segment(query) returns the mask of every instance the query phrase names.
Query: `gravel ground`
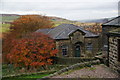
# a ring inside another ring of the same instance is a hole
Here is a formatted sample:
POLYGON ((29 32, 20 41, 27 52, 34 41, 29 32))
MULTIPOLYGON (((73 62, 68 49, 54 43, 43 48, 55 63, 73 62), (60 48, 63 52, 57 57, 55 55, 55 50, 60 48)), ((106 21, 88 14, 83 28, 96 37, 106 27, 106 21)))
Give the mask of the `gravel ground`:
POLYGON ((118 78, 118 75, 110 70, 109 68, 104 65, 96 65, 94 66, 93 66, 89 68, 85 68, 78 70, 71 71, 63 73, 63 74, 52 77, 53 78, 118 78))

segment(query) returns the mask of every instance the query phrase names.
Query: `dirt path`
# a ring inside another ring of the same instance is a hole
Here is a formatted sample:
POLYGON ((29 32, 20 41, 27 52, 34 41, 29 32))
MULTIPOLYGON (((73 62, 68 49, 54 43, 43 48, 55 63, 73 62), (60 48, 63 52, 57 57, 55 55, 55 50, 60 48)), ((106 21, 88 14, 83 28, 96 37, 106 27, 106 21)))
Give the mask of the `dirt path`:
POLYGON ((70 71, 57 76, 51 77, 54 78, 118 78, 118 75, 117 74, 112 72, 109 68, 104 65, 95 65, 97 66, 93 66, 90 68, 84 68, 79 70, 71 71, 73 72, 70 71))

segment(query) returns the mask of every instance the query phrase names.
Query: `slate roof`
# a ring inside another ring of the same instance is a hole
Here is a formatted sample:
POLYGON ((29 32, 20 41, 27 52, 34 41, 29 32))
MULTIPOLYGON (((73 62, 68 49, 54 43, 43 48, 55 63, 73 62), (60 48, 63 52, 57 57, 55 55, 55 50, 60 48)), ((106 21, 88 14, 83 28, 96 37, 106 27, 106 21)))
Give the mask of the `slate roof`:
POLYGON ((80 27, 76 26, 72 24, 62 24, 54 28, 48 29, 40 29, 35 32, 41 32, 45 34, 49 35, 54 39, 69 39, 69 35, 77 30, 79 30, 83 32, 84 34, 85 32, 85 37, 98 37, 98 35, 96 35, 88 31, 87 31, 80 27))
POLYGON ((103 26, 120 26, 120 16, 117 17, 103 24, 103 26))

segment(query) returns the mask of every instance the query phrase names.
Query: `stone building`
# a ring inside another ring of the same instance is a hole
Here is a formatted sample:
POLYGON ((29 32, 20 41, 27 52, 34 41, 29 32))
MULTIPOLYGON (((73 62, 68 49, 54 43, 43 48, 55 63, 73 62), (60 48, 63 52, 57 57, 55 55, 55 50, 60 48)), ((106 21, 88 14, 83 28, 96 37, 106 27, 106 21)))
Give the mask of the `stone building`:
POLYGON ((109 31, 116 29, 120 27, 120 16, 117 17, 103 24, 102 25, 102 36, 103 40, 102 43, 103 47, 103 51, 108 51, 108 38, 106 34, 110 32, 109 31))
POLYGON ((111 32, 107 34, 109 42, 108 40, 108 50, 109 48, 108 55, 109 67, 114 70, 120 74, 120 28, 116 29, 112 31, 109 31, 111 32))
POLYGON ((56 41, 56 47, 59 51, 60 52, 56 55, 59 57, 92 57, 96 55, 96 54, 99 50, 99 46, 98 44, 99 40, 99 36, 94 34, 90 32, 85 30, 82 28, 78 26, 76 26, 72 24, 62 24, 54 28, 46 29, 40 29, 35 32, 41 32, 48 35, 56 41))
POLYGON ((108 52, 107 53, 107 62, 109 67, 117 72, 119 72, 120 74, 120 16, 117 17, 107 22, 102 25, 103 27, 103 35, 102 33, 103 37, 103 47, 104 51, 108 52))

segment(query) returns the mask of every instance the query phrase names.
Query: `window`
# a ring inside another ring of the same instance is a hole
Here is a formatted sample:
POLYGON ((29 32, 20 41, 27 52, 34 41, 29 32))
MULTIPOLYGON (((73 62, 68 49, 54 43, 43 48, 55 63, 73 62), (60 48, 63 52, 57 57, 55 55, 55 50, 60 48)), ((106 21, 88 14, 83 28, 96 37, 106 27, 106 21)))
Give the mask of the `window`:
POLYGON ((63 45, 62 48, 62 52, 63 56, 66 56, 67 55, 68 47, 65 45, 63 45))
POLYGON ((118 52, 118 60, 120 63, 120 39, 118 39, 118 48, 117 46, 118 52))
POLYGON ((88 43, 86 46, 86 49, 90 51, 92 51, 92 43, 88 43))

